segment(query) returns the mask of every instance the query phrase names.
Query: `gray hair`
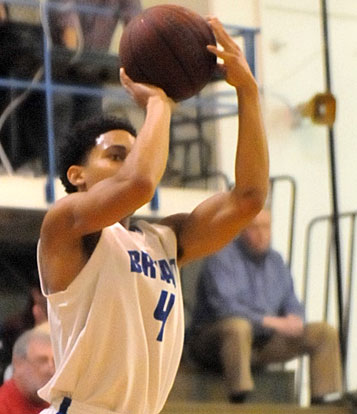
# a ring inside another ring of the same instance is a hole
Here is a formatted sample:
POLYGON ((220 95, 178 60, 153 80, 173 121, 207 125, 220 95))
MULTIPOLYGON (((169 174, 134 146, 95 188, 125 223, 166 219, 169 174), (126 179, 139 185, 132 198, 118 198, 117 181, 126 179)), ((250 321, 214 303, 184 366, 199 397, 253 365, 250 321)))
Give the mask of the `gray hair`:
POLYGON ((35 328, 33 328, 22 333, 17 339, 14 344, 12 353, 12 357, 15 357, 24 359, 27 357, 27 353, 29 345, 33 340, 50 343, 50 335, 46 331, 35 328))

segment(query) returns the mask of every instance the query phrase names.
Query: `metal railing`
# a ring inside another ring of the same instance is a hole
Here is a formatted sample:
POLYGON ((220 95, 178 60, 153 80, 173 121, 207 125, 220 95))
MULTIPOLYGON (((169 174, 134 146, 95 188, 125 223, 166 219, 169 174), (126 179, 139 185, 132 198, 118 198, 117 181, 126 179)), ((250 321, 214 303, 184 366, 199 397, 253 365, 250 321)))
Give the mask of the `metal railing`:
MULTIPOLYGON (((337 307, 334 301, 336 299, 337 281, 332 277, 337 276, 334 271, 333 261, 336 260, 333 243, 334 221, 334 215, 325 215, 313 218, 308 225, 306 232, 304 259, 303 282, 303 300, 307 310, 309 306, 310 274, 314 259, 324 263, 320 267, 323 275, 321 292, 322 296, 322 320, 327 321, 329 320, 334 307, 337 307), (313 237, 319 226, 324 226, 325 237, 318 238, 319 258, 312 257, 314 244, 313 237)), ((343 240, 345 243, 343 251, 346 267, 341 283, 344 285, 344 301, 342 319, 342 325, 337 323, 339 333, 341 354, 343 367, 343 376, 345 391, 348 390, 348 380, 347 375, 348 357, 351 349, 351 337, 350 339, 352 309, 354 297, 352 293, 352 289, 354 282, 356 246, 355 248, 356 232, 356 222, 357 212, 347 212, 341 213, 337 216, 341 226, 345 224, 345 230, 343 240)), ((302 373, 303 369, 300 364, 298 379, 298 388, 300 393, 302 388, 302 373)), ((314 295, 314 302, 318 299, 314 295)))
MULTIPOLYGON (((57 12, 68 12, 68 5, 60 1, 14 0, 4 0, 3 3, 14 6, 24 6, 28 8, 40 8, 41 23, 43 31, 43 58, 42 62, 44 72, 42 81, 38 80, 34 82, 16 77, 0 77, 0 88, 19 90, 44 91, 48 147, 48 178, 46 186, 46 199, 49 204, 55 201, 54 181, 56 173, 55 135, 53 117, 54 107, 53 100, 54 94, 73 94, 87 96, 113 97, 128 106, 132 105, 130 100, 124 91, 120 87, 119 78, 117 87, 108 86, 102 87, 89 87, 78 83, 69 85, 53 79, 53 64, 52 60, 53 54, 52 43, 49 28, 49 22, 48 15, 49 9, 53 9, 57 12)), ((202 139, 202 123, 224 117, 235 115, 237 111, 237 105, 230 102, 226 92, 215 92, 210 94, 196 96, 180 104, 181 109, 174 115, 172 124, 178 127, 184 123, 193 122, 197 127, 200 143, 202 139), (197 111, 191 111, 193 105, 197 111)), ((233 37, 242 37, 245 44, 245 50, 248 62, 255 74, 255 57, 256 53, 255 42, 255 36, 259 33, 259 29, 232 25, 226 27, 233 37)), ((114 11, 111 7, 94 6, 90 5, 72 4, 71 8, 76 11, 82 13, 109 15, 114 11)), ((4 166, 8 165, 4 151, 0 151, 0 160, 4 166)), ((159 201, 157 194, 151 207, 157 210, 159 201)), ((115 63, 116 67, 119 63, 119 58, 115 63)))
POLYGON ((290 269, 291 268, 293 257, 293 249, 295 230, 296 208, 296 199, 297 187, 295 179, 293 177, 286 175, 278 175, 270 178, 271 194, 271 208, 273 209, 276 201, 274 196, 277 184, 286 183, 289 185, 290 189, 288 196, 288 207, 289 213, 287 225, 288 230, 287 241, 287 248, 286 261, 290 269))

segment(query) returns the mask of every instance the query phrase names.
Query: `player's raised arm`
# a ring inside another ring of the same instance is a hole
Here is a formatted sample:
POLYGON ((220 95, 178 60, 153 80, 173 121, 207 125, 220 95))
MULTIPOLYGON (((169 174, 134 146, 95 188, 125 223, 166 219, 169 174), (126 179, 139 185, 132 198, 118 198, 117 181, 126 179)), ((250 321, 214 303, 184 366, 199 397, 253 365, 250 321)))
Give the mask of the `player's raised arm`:
POLYGON ((221 248, 231 240, 263 207, 268 190, 269 176, 269 166, 267 145, 260 107, 258 87, 242 51, 225 30, 222 25, 216 18, 212 18, 209 22, 222 49, 212 46, 208 46, 209 50, 223 60, 222 70, 224 70, 226 81, 236 89, 239 107, 239 125, 238 144, 236 148, 235 175, 235 183, 233 188, 229 191, 217 194, 203 202, 190 215, 178 215, 167 218, 164 223, 171 225, 177 233, 181 264, 209 254, 221 248))
POLYGON ((73 193, 57 201, 47 213, 42 224, 40 237, 41 241, 40 252, 44 280, 49 290, 53 292, 65 289, 78 273, 88 258, 82 237, 100 232, 104 228, 118 222, 126 223, 126 218, 133 214, 135 210, 150 201, 165 169, 168 155, 171 112, 173 103, 160 88, 133 82, 122 70, 121 79, 123 85, 138 104, 146 110, 146 116, 143 126, 136 138, 131 125, 121 121, 119 123, 106 120, 100 123, 96 120, 83 132, 76 136, 76 142, 67 141, 67 151, 62 158, 67 162, 62 175, 67 183, 66 187, 73 193))
POLYGON ((168 155, 169 137, 169 129, 171 114, 171 101, 162 90, 158 88, 133 82, 122 71, 122 83, 138 104, 146 110, 146 119, 136 139, 127 131, 114 132, 110 131, 97 137, 93 148, 85 155, 82 163, 70 166, 67 173, 68 179, 78 191, 58 201, 50 211, 44 222, 45 231, 49 230, 47 224, 50 219, 50 227, 55 226, 58 218, 61 228, 65 227, 72 237, 80 237, 86 234, 90 234, 125 218, 151 199, 165 169, 168 155))

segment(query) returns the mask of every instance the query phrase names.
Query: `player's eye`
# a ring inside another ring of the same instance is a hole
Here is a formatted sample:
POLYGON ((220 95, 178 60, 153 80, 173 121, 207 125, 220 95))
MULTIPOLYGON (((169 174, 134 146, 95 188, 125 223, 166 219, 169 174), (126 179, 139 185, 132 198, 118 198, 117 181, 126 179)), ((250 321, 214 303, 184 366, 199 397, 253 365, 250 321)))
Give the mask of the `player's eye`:
POLYGON ((123 160, 126 158, 121 154, 111 154, 110 157, 112 160, 117 161, 123 160))
POLYGON ((127 151, 125 147, 116 147, 111 149, 108 152, 108 156, 111 160, 116 161, 124 161, 127 155, 127 151))

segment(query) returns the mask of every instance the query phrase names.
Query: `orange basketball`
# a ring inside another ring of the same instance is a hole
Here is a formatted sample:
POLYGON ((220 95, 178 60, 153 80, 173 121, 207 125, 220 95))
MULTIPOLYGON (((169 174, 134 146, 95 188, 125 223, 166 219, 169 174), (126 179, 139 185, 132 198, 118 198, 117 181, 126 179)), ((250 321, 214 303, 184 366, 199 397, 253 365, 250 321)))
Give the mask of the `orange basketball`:
POLYGON ((125 28, 121 37, 119 51, 120 65, 124 67, 127 73, 134 81, 148 83, 161 87, 174 101, 181 101, 187 99, 198 93, 211 79, 216 67, 216 56, 206 49, 207 44, 216 45, 216 41, 212 31, 205 19, 195 12, 178 5, 160 5, 145 9, 142 13, 133 18, 125 28))

